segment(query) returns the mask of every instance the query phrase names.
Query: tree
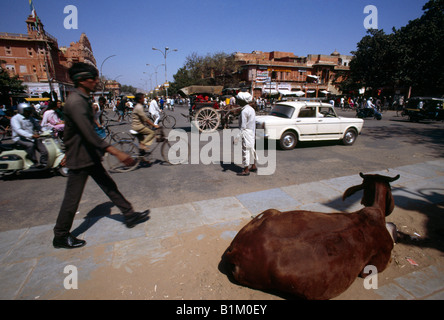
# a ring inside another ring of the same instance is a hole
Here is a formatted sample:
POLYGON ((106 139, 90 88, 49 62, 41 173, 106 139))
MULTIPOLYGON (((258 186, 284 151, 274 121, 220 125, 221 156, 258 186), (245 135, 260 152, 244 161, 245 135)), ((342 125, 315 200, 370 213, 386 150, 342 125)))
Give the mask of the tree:
POLYGON ((444 20, 444 0, 431 0, 423 6, 424 14, 419 18, 411 21, 406 26, 394 31, 399 59, 397 78, 401 85, 412 86, 414 95, 443 95, 444 93, 444 20))
POLYGON ((342 90, 354 87, 369 87, 375 90, 384 87, 411 87, 413 95, 444 95, 444 32, 444 0, 430 0, 423 7, 424 14, 419 18, 411 21, 404 27, 397 30, 393 28, 393 34, 385 34, 383 30, 369 30, 368 35, 364 36, 357 45, 357 50, 353 53, 355 57, 350 64, 350 77, 342 84, 342 90))
POLYGON ((175 93, 181 88, 192 85, 215 85, 230 86, 238 82, 237 81, 234 75, 237 69, 234 57, 234 54, 229 54, 220 52, 212 55, 201 56, 196 53, 193 53, 187 57, 184 66, 178 70, 174 77, 174 82, 170 84, 171 92, 175 93))
POLYGON ((124 93, 130 93, 134 95, 138 92, 138 89, 130 85, 122 85, 121 88, 121 92, 124 93))
POLYGON ((21 81, 17 75, 10 77, 9 73, 4 69, 0 67, 0 105, 11 105, 10 96, 21 93, 26 89, 26 86, 23 86, 21 81))
POLYGON ((393 74, 397 71, 396 57, 394 45, 394 36, 385 34, 383 30, 370 29, 367 36, 366 34, 357 45, 357 51, 353 52, 354 57, 350 63, 350 77, 344 82, 343 87, 348 86, 352 86, 352 84, 358 84, 352 88, 363 87, 375 89, 386 86, 391 85, 393 81, 393 74))

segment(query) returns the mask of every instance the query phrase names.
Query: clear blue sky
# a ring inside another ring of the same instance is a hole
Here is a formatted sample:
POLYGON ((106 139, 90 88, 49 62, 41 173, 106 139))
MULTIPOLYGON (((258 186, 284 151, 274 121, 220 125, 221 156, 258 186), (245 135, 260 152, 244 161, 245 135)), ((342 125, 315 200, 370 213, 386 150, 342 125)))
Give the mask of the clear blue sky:
MULTIPOLYGON (((378 27, 390 34, 393 27, 399 28, 422 15, 422 7, 428 0, 217 0, 168 0, 164 1, 142 0, 32 0, 46 31, 58 39, 59 46, 68 46, 72 42, 78 41, 83 31, 89 37, 98 68, 109 55, 116 55, 103 64, 103 74, 111 79, 119 76, 119 82, 141 88, 145 88, 145 80, 150 87, 149 77, 142 72, 154 73, 155 66, 164 63, 163 55, 158 51, 153 51, 151 47, 177 49, 167 55, 168 80, 172 81, 177 70, 184 65, 186 57, 195 52, 201 56, 220 52, 285 51, 301 56, 309 54, 329 54, 336 50, 345 55, 356 49, 356 45, 366 33, 363 23, 366 16, 363 9, 369 4, 378 8, 378 27), (75 5, 78 10, 78 29, 65 29, 63 23, 68 14, 63 13, 66 5, 75 5)), ((26 18, 30 12, 29 0, 0 0, 0 32, 26 33, 26 18)), ((163 83, 165 76, 163 66, 158 68, 158 84, 163 83)), ((153 73, 152 82, 155 86, 155 77, 153 73)))

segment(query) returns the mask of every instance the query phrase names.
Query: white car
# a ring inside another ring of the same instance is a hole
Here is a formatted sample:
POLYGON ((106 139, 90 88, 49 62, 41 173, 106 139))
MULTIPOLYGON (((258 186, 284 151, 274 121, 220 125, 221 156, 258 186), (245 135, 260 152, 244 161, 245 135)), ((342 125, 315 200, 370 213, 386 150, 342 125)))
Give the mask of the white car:
POLYGON ((282 149, 288 150, 293 149, 297 145, 298 141, 312 141, 341 140, 344 145, 352 145, 363 128, 364 119, 354 118, 339 117, 336 113, 332 105, 326 103, 299 101, 289 101, 276 104, 269 115, 261 116, 256 116, 256 128, 261 130, 256 130, 258 134, 264 134, 267 139, 279 140, 279 144, 282 149))

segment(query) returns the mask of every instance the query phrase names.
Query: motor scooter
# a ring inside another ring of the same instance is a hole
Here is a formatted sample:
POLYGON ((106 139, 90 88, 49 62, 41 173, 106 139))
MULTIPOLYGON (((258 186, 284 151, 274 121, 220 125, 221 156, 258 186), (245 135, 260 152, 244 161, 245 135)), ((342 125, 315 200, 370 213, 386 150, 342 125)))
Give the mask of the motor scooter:
POLYGON ((46 131, 40 134, 42 141, 48 152, 48 161, 46 166, 42 168, 37 168, 33 166, 33 162, 27 158, 27 154, 26 151, 16 144, 0 144, 0 176, 4 176, 29 172, 52 171, 66 177, 68 176, 68 168, 61 164, 65 155, 58 140, 54 138, 51 131, 46 131))
POLYGON ((382 114, 375 109, 373 108, 360 108, 358 109, 357 110, 357 117, 362 118, 372 117, 378 120, 381 120, 382 118, 382 114))

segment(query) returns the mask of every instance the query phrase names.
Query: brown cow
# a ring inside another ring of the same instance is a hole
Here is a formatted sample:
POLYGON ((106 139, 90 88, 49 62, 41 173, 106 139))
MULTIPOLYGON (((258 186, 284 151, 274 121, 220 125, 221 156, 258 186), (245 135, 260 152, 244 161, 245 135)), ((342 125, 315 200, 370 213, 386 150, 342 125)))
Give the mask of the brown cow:
POLYGON ((352 187, 345 191, 343 199, 360 190, 364 190, 361 202, 365 207, 357 212, 349 213, 335 213, 331 214, 298 210, 286 212, 270 209, 257 216, 240 230, 225 253, 222 260, 229 268, 235 280, 241 284, 261 290, 282 292, 306 299, 330 299, 345 291, 354 281, 358 275, 365 276, 363 269, 368 265, 376 266, 378 272, 384 271, 390 261, 394 241, 386 228, 385 217, 393 211, 394 204, 389 183, 398 179, 399 175, 394 178, 378 175, 365 175, 359 173, 364 180, 361 185, 352 187))

